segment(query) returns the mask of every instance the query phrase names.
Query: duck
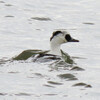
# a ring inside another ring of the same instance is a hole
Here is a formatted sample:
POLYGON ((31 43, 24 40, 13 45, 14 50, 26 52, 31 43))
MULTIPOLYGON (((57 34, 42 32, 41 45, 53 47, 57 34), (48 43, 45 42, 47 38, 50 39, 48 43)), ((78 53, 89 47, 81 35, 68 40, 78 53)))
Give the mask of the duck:
POLYGON ((35 60, 33 61, 35 61, 40 58, 43 57, 45 57, 45 59, 50 59, 51 61, 51 59, 55 60, 56 59, 61 59, 59 58, 63 56, 63 55, 67 57, 67 60, 71 58, 70 57, 67 53, 65 53, 60 49, 62 44, 70 42, 79 42, 79 40, 72 38, 70 34, 66 31, 56 30, 58 31, 55 31, 53 32, 51 37, 50 38, 50 50, 44 50, 46 51, 40 50, 25 50, 17 56, 12 59, 15 60, 26 60, 31 57, 35 57, 35 60))

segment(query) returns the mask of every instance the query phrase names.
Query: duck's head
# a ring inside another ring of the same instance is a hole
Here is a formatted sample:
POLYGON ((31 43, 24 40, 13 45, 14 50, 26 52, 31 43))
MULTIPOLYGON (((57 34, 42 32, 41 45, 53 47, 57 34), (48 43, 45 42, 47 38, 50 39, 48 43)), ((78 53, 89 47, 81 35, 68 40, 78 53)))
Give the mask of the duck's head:
POLYGON ((72 38, 68 32, 64 31, 56 31, 54 32, 53 33, 51 39, 50 37, 50 42, 52 42, 53 40, 54 43, 61 44, 69 42, 79 42, 79 40, 72 38))
POLYGON ((53 32, 51 39, 50 37, 51 52, 49 52, 56 55, 60 55, 61 57, 61 54, 60 45, 64 43, 71 42, 79 42, 79 40, 72 38, 68 32, 64 31, 57 31, 53 32))

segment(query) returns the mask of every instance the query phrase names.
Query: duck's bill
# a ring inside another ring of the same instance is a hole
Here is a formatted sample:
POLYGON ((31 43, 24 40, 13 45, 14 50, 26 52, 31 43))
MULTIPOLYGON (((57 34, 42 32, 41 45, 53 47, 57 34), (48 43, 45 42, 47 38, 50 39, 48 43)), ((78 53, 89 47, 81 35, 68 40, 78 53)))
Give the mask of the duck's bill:
POLYGON ((76 39, 72 39, 68 42, 78 42, 80 41, 76 39))

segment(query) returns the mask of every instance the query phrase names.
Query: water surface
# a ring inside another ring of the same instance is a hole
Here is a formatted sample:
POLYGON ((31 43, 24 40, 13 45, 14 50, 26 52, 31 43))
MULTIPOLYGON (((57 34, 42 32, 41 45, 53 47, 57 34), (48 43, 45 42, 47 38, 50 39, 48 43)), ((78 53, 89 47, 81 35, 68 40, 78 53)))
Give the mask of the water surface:
POLYGON ((0 3, 0 60, 0 100, 52 100, 67 100, 65 99, 72 100, 100 100, 100 74, 99 69, 100 71, 100 32, 100 11, 99 13, 100 5, 100 1, 90 0, 58 0, 45 0, 47 1, 41 0, 1 0, 0 3), (29 49, 34 49, 49 50, 49 39, 53 31, 58 30, 56 29, 61 29, 69 31, 72 36, 80 40, 80 43, 71 43, 62 45, 62 49, 66 52, 71 56, 75 58, 76 67, 72 68, 70 67, 61 67, 50 66, 51 62, 43 63, 32 62, 29 60, 14 61, 2 62, 13 57, 19 54, 23 51, 29 49), (83 70, 77 70, 77 68, 85 69, 83 70))

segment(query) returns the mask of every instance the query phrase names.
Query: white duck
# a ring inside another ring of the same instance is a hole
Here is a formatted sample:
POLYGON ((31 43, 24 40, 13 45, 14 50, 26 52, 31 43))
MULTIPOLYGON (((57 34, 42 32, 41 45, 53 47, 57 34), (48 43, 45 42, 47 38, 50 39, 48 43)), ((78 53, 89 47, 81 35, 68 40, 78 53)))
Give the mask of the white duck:
POLYGON ((61 44, 69 42, 79 42, 79 40, 74 39, 65 31, 56 31, 54 32, 53 33, 51 39, 50 37, 50 42, 51 50, 49 51, 35 50, 26 50, 24 51, 20 54, 14 58, 12 59, 17 60, 25 60, 31 57, 32 56, 33 57, 38 54, 40 54, 35 58, 37 59, 38 58, 45 57, 46 59, 50 58, 48 59, 55 59, 55 56, 57 59, 58 56, 62 56, 62 58, 64 54, 66 59, 67 56, 67 60, 69 56, 69 60, 70 59, 69 55, 66 53, 62 52, 62 50, 60 48, 61 44))

